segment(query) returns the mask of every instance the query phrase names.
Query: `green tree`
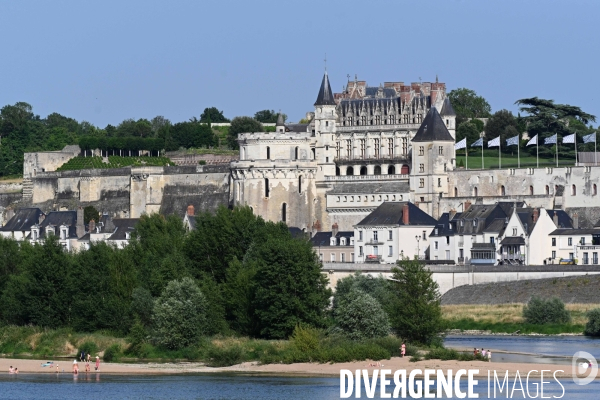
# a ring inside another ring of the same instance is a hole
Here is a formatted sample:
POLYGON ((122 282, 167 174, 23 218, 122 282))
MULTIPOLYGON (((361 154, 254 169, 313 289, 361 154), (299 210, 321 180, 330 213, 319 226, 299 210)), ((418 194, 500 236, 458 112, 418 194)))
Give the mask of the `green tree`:
POLYGON ((482 97, 477 95, 475 91, 465 88, 459 88, 449 92, 448 96, 453 107, 456 113, 456 124, 457 126, 471 118, 486 118, 490 116, 491 111, 491 107, 487 101, 482 97))
POLYGON ((231 122, 223 115, 223 111, 219 111, 216 107, 208 107, 210 108, 205 108, 200 117, 200 123, 220 123, 231 122))
POLYGON ((354 274, 341 279, 337 282, 333 298, 333 310, 335 311, 339 304, 347 301, 353 297, 355 291, 360 291, 373 297, 386 310, 394 305, 394 297, 388 280, 381 275, 374 277, 370 275, 358 272, 354 274))
POLYGON ((93 219, 95 222, 99 222, 100 216, 98 210, 94 207, 90 205, 91 206, 86 206, 84 209, 84 223, 87 224, 93 219))
POLYGON ((153 314, 154 323, 156 328, 157 342, 164 347, 171 349, 178 349, 187 347, 196 343, 207 330, 206 321, 206 313, 207 303, 205 297, 191 277, 169 282, 167 286, 155 303, 153 314))
POLYGON ((492 115, 485 126, 486 138, 489 140, 493 139, 499 136, 501 137, 501 146, 503 152, 513 152, 514 148, 505 146, 507 139, 516 136, 520 136, 519 128, 521 128, 517 120, 509 110, 500 110, 492 115))
MULTIPOLYGON (((273 110, 267 110, 262 110, 255 113, 254 118, 256 120, 262 123, 276 123, 278 118, 279 113, 277 113, 273 110)), ((282 114, 284 122, 287 118, 286 114, 282 114)))
POLYGON ((588 321, 585 327, 584 334, 588 336, 593 336, 597 337, 600 336, 600 307, 595 309, 591 310, 587 313, 588 321))
POLYGON ((404 258, 398 261, 397 266, 392 269, 393 275, 391 284, 396 297, 396 302, 390 315, 392 329, 403 339, 424 344, 430 344, 437 340, 444 329, 442 317, 438 284, 433 280, 431 271, 427 270, 424 264, 415 259, 404 258))
POLYGON ((235 117, 231 122, 228 133, 228 137, 227 137, 230 148, 235 149, 240 148, 237 142, 238 134, 242 133, 246 133, 263 132, 264 130, 262 124, 253 118, 249 117, 235 117))
POLYGON ((334 313, 336 324, 350 339, 357 340, 361 340, 387 336, 390 332, 390 325, 388 317, 382 307, 376 299, 370 295, 358 289, 352 289, 346 299, 339 304, 334 313))
POLYGON ((558 298, 546 299, 546 300, 536 296, 533 296, 526 305, 523 310, 523 316, 526 322, 531 324, 566 323, 570 322, 571 318, 569 311, 565 307, 564 302, 558 298))
POLYGON ((152 323, 152 314, 155 300, 147 289, 140 287, 138 287, 133 290, 131 297, 131 305, 130 305, 133 316, 139 320, 144 327, 149 327, 152 323))
POLYGON ((461 123, 457 128, 456 133, 456 142, 463 140, 466 136, 467 140, 467 150, 470 150, 470 146, 476 141, 480 138, 480 134, 481 132, 478 127, 476 123, 473 123, 473 121, 479 121, 477 120, 466 121, 461 123))

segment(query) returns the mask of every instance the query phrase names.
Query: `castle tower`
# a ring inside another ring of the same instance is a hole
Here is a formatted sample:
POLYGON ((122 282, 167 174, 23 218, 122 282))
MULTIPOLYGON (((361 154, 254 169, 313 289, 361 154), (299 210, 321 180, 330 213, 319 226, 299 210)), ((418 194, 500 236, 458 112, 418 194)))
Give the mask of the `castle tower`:
POLYGON ((455 139, 456 137, 455 133, 456 125, 456 114, 450 102, 449 98, 446 97, 443 102, 440 114, 451 136, 455 139))
POLYGON ((327 72, 325 72, 315 104, 315 112, 314 125, 316 141, 315 146, 315 158, 318 166, 317 177, 321 180, 324 176, 331 175, 335 175, 335 165, 334 161, 335 151, 335 137, 337 116, 336 109, 336 103, 330 85, 327 72))
POLYGON ((275 131, 280 133, 285 132, 285 126, 283 117, 283 113, 282 115, 281 112, 278 115, 277 121, 276 123, 276 127, 275 131))
POLYGON ((426 116, 413 139, 411 187, 414 197, 414 202, 419 204, 420 208, 427 212, 435 218, 439 218, 439 198, 448 192, 448 173, 454 169, 455 152, 454 147, 455 141, 442 118, 435 107, 432 107, 426 116))

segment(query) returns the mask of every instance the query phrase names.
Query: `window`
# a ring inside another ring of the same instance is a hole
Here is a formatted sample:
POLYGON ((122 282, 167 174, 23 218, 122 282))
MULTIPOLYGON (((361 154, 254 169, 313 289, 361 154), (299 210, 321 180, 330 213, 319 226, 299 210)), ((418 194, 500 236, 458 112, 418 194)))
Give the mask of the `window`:
POLYGON ((330 262, 334 262, 336 261, 336 257, 335 253, 331 253, 330 256, 330 262))
POLYGON ((552 259, 555 259, 556 257, 556 251, 552 251, 551 256, 552 259))
POLYGON ((422 156, 424 155, 424 146, 420 146, 419 149, 419 155, 422 156))
POLYGON ((495 239, 494 237, 490 237, 490 244, 494 245, 495 243, 495 239))
POLYGON ((534 194, 534 190, 533 186, 530 186, 529 189, 529 193, 532 197, 534 194))
POLYGON ((394 231, 390 230, 388 232, 388 240, 392 240, 393 238, 393 232, 394 231))
POLYGON ((553 247, 556 246, 556 238, 552 238, 551 241, 553 247))
POLYGON ((450 241, 449 236, 446 236, 446 245, 449 245, 450 243, 450 241))
POLYGON ((427 240, 427 236, 426 231, 422 231, 422 238, 425 242, 427 240))
POLYGON ((474 187, 473 194, 476 198, 478 195, 478 188, 476 187, 474 187))
POLYGON ((379 158, 380 154, 380 140, 378 139, 374 139, 374 152, 375 158, 379 158))
POLYGON ((569 255, 569 259, 574 260, 574 253, 570 252, 569 255))
POLYGON ((282 221, 285 222, 287 221, 287 207, 286 203, 283 203, 282 206, 282 221))
POLYGON ((585 252, 583 254, 583 264, 589 264, 589 261, 588 254, 589 253, 585 252))
POLYGON ((580 239, 580 243, 581 245, 585 245, 585 237, 581 237, 580 239))
POLYGON ((329 157, 326 157, 325 162, 328 163, 329 163, 329 157))
POLYGON ((598 254, 597 252, 593 252, 592 259, 592 263, 594 264, 598 264, 598 254))
POLYGON ((501 196, 505 196, 506 194, 505 186, 503 184, 500 189, 500 194, 501 196))
POLYGON ((351 257, 351 261, 350 259, 351 262, 355 262, 355 255, 354 253, 350 253, 351 257))
POLYGON ((295 147, 295 155, 294 153, 295 158, 293 159, 297 160, 298 159, 299 149, 298 147, 295 147))
POLYGON ((269 159, 270 159, 270 147, 266 147, 266 158, 269 159))
POLYGON ((345 262, 346 261, 345 258, 345 253, 341 253, 340 256, 340 260, 341 262, 345 262))
POLYGON ((513 228, 512 231, 512 236, 517 236, 517 228, 513 228))
POLYGON ((438 241, 434 241, 434 249, 437 250, 438 250, 438 241))
POLYGON ((302 177, 301 174, 298 178, 298 193, 302 193, 302 177))
POLYGON ((373 246, 373 254, 375 255, 379 255, 379 253, 378 246, 373 246))
POLYGON ((408 153, 408 142, 407 138, 402 138, 402 154, 405 155, 408 153))
POLYGON ((270 193, 269 184, 269 180, 270 179, 266 178, 264 180, 264 189, 265 193, 264 193, 266 198, 268 198, 270 193))
POLYGON ((592 189, 592 195, 595 195, 593 196, 597 195, 597 185, 595 184, 593 184, 592 189))
POLYGON ((441 178, 438 178, 438 187, 442 187, 442 185, 441 182, 442 184, 441 178))
POLYGON ((445 258, 446 260, 450 260, 450 250, 446 250, 445 253, 445 258))
POLYGON ((350 245, 353 246, 354 244, 354 237, 351 237, 350 240, 350 245))
POLYGON ((391 256, 389 257, 393 256, 393 250, 392 246, 388 246, 388 256, 391 256))
POLYGON ((340 244, 341 246, 345 246, 346 244, 346 238, 342 237, 340 240, 340 244))
POLYGON ((326 121, 325 124, 326 127, 329 126, 328 123, 330 121, 326 121))
POLYGON ((378 231, 373 231, 373 241, 377 242, 378 240, 378 231))
POLYGON ((365 139, 361 139, 359 140, 360 148, 360 158, 363 159, 365 158, 366 146, 365 139))
POLYGON ((572 246, 572 237, 569 237, 568 240, 568 246, 572 246))
POLYGON ((572 196, 576 196, 576 185, 573 184, 572 187, 572 196))
POLYGON ((420 178, 419 185, 420 188, 424 188, 424 178, 420 178))
POLYGON ((548 185, 546 185, 545 188, 545 193, 546 195, 550 195, 550 189, 548 185))
POLYGON ((321 252, 319 255, 319 259, 322 263, 323 261, 323 255, 321 252))
POLYGON ((419 167, 419 172, 422 172, 420 173, 424 172, 424 164, 420 164, 419 167))
POLYGON ((357 240, 362 241, 363 239, 363 231, 359 231, 358 234, 359 232, 359 239, 357 240))
POLYGON ((441 155, 443 155, 443 146, 439 146, 438 150, 438 154, 441 155))
POLYGON ((393 156, 394 152, 394 140, 393 138, 389 138, 388 141, 388 154, 389 156, 393 156))
POLYGON ((359 256, 363 256, 363 246, 359 246, 358 251, 359 249, 359 256))

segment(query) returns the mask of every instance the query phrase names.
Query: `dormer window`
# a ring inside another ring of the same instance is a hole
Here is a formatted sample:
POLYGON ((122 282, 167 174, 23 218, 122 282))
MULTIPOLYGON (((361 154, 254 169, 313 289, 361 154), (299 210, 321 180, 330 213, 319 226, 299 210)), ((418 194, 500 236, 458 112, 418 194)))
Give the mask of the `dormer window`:
POLYGON ((352 236, 350 239, 350 245, 353 246, 354 244, 354 239, 352 236))
POLYGON ((336 244, 336 239, 337 238, 334 237, 330 238, 330 244, 331 246, 335 246, 336 244))
POLYGON ((50 226, 49 225, 46 229, 46 234, 47 236, 52 235, 56 234, 55 233, 54 228, 50 226))
POLYGON ((61 227, 60 232, 60 239, 62 240, 66 240, 67 238, 67 228, 65 227, 61 227))
POLYGON ((125 235, 126 240, 130 240, 131 236, 131 233, 130 232, 126 232, 125 235))
POLYGON ((434 234, 437 236, 438 234, 438 228, 435 228, 434 234))
POLYGON ((346 246, 346 238, 342 237, 340 240, 340 245, 342 246, 346 246))

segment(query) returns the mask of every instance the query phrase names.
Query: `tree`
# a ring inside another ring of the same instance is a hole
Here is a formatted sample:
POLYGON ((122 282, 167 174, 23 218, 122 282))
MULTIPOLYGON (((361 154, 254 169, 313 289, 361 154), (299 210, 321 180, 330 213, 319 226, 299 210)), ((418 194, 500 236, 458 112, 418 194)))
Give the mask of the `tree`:
POLYGON ((339 304, 334 313, 337 326, 351 339, 356 340, 361 340, 387 336, 390 331, 390 326, 388 318, 382 307, 376 299, 370 295, 358 289, 354 289, 349 292, 349 296, 339 304))
POLYGON ((467 121, 461 123, 458 127, 456 131, 456 142, 463 140, 466 136, 467 140, 467 150, 470 150, 470 146, 476 141, 480 138, 480 131, 476 123, 473 123, 473 121, 480 121, 478 120, 473 120, 467 121))
POLYGON ((397 266, 392 269, 393 275, 391 284, 396 297, 396 303, 390 315, 392 329, 402 338, 411 341, 424 344, 430 344, 435 341, 444 330, 444 326, 441 313, 440 296, 437 283, 432 279, 432 272, 426 269, 424 264, 415 259, 404 258, 398 261, 397 266))
POLYGON ((586 324, 584 332, 586 336, 593 336, 597 337, 600 336, 600 307, 595 309, 591 310, 587 313, 588 321, 586 324))
POLYGON ((565 309, 564 303, 561 299, 557 298, 548 299, 546 300, 536 296, 533 296, 526 305, 523 310, 523 317, 527 323, 536 324, 543 324, 552 323, 561 324, 570 322, 571 318, 569 311, 565 309))
POLYGON ((90 205, 91 206, 86 206, 84 209, 84 223, 87 224, 93 219, 95 222, 99 222, 100 215, 97 209, 94 207, 90 205))
MULTIPOLYGON (((277 113, 273 110, 267 110, 262 110, 255 113, 254 118, 256 120, 262 123, 276 123, 278 118, 279 113, 277 113)), ((284 122, 287 118, 286 114, 282 114, 284 122)))
POLYGON ((325 310, 328 305, 331 294, 331 290, 327 288, 328 279, 322 274, 321 265, 316 256, 309 241, 302 239, 293 239, 288 233, 286 237, 270 237, 266 240, 261 242, 255 242, 248 252, 244 261, 251 268, 256 268, 256 273, 252 285, 254 292, 254 297, 252 301, 252 308, 256 326, 255 335, 266 338, 277 339, 289 338, 297 324, 305 324, 315 327, 324 327, 326 322, 325 310))
POLYGON ((242 133, 246 133, 263 132, 264 130, 262 124, 253 118, 249 117, 235 117, 231 122, 229 129, 227 138, 230 148, 235 149, 239 147, 237 142, 238 134, 242 133))
POLYGON ((230 122, 230 120, 223 116, 223 111, 219 111, 216 107, 208 107, 210 108, 205 108, 203 112, 200 117, 200 122, 205 123, 219 123, 230 122))
POLYGON ((507 139, 516 136, 521 136, 519 131, 520 127, 517 120, 509 110, 499 110, 490 117, 485 126, 486 138, 490 140, 500 136, 501 140, 501 147, 503 152, 512 152, 514 148, 512 148, 505 146, 507 139))
POLYGON ((448 96, 456 114, 456 124, 457 126, 471 118, 486 118, 490 116, 491 111, 491 107, 487 101, 482 97, 477 95, 475 91, 465 88, 460 88, 451 91, 448 96))
POLYGON ((373 297, 385 310, 393 306, 393 295, 390 289, 389 281, 381 275, 374 277, 370 275, 359 272, 341 279, 337 282, 333 298, 333 307, 334 313, 339 305, 352 299, 355 291, 360 291, 373 297))
POLYGON ((152 323, 152 314, 154 307, 154 299, 151 294, 146 288, 138 287, 133 290, 131 297, 131 306, 130 304, 131 311, 134 317, 137 318, 144 327, 149 327, 152 323))
POLYGON ((157 342, 167 348, 172 349, 184 348, 196 343, 207 330, 206 321, 206 313, 207 303, 205 297, 191 277, 169 282, 161 295, 156 301, 153 313, 153 318, 156 329, 157 342))

